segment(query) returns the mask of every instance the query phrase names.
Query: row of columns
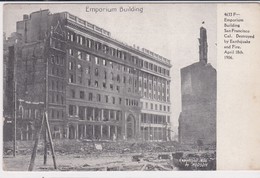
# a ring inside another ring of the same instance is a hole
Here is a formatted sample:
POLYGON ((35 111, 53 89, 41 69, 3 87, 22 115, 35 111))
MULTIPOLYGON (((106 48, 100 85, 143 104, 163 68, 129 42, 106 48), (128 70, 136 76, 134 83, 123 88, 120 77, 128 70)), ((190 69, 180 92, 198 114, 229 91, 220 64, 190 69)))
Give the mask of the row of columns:
MULTIPOLYGON (((101 121, 105 119, 110 120, 111 120, 111 113, 112 111, 114 116, 113 119, 116 120, 117 118, 117 112, 119 111, 115 110, 111 110, 107 109, 106 112, 107 110, 107 118, 104 118, 104 115, 105 109, 96 108, 92 107, 84 107, 84 114, 83 118, 80 118, 84 120, 101 121), (88 110, 91 109, 92 111, 91 115, 88 115, 88 110), (97 110, 98 111, 98 115, 97 118, 95 114, 97 110)), ((79 106, 76 106, 76 115, 79 116, 79 106)), ((118 116, 120 121, 120 114, 118 116)))
POLYGON ((148 140, 146 141, 153 140, 166 140, 167 138, 167 129, 159 127, 141 127, 141 132, 142 140, 148 140), (155 133, 155 128, 157 128, 157 130, 155 133), (157 139, 155 139, 155 136, 157 136, 157 139))
POLYGON ((114 125, 93 125, 79 124, 75 126, 73 126, 74 130, 73 129, 74 133, 73 133, 69 133, 73 131, 69 129, 69 126, 67 129, 67 138, 74 139, 79 139, 86 138, 89 133, 87 132, 89 128, 87 127, 91 127, 91 132, 92 130, 91 137, 93 139, 97 139, 98 136, 100 136, 99 139, 105 138, 111 139, 111 136, 113 140, 117 139, 118 135, 118 126, 114 125), (107 127, 107 136, 105 137, 103 134, 105 127, 107 127), (114 127, 114 131, 115 132, 111 133, 111 128, 114 127), (97 129, 97 127, 100 127, 100 129, 97 129), (112 133, 114 135, 111 135, 112 133), (71 135, 73 134, 73 136, 71 135))
POLYGON ((17 139, 22 140, 26 140, 24 141, 29 140, 33 140, 33 137, 34 131, 29 129, 29 124, 26 124, 25 130, 22 130, 22 128, 19 128, 19 131, 16 133, 20 136, 17 137, 17 139))

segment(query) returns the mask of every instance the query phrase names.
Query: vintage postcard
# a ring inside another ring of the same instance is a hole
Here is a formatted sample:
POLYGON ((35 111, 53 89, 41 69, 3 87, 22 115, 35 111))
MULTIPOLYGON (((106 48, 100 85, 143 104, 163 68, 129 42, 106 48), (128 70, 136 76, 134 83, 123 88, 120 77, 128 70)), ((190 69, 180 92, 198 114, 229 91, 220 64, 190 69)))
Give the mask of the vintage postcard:
POLYGON ((259 60, 260 10, 259 4, 177 3, 93 3, 13 3, 3 4, 3 36, 2 63, 3 67, 2 120, 2 172, 31 171, 45 172, 54 171, 88 172, 95 171, 175 171, 260 170, 259 138, 260 94, 259 74, 260 64, 259 60))

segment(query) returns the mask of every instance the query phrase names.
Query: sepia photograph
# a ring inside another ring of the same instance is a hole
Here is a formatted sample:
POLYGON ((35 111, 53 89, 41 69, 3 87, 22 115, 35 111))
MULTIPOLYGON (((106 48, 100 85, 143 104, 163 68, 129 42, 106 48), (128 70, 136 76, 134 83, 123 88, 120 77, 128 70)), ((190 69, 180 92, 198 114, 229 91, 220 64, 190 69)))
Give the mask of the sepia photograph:
POLYGON ((3 161, 2 170, 7 171, 149 171, 216 170, 217 154, 217 137, 216 133, 217 115, 217 4, 137 4, 58 4, 38 3, 16 4, 3 5, 3 161))

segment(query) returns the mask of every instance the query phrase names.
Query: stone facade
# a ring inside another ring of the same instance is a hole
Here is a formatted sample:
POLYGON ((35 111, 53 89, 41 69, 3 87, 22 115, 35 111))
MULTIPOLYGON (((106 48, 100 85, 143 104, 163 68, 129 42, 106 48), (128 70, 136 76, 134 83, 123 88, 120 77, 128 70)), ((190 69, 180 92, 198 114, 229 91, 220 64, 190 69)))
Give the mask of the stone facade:
POLYGON ((37 123, 43 112, 47 110, 52 133, 54 139, 64 138, 71 139, 141 140, 157 141, 169 139, 170 133, 170 71, 171 65, 169 60, 144 48, 138 49, 129 46, 112 38, 109 32, 86 21, 66 12, 62 13, 52 14, 47 10, 41 10, 25 16, 22 21, 17 22, 17 31, 22 37, 16 47, 16 58, 17 68, 16 72, 17 84, 17 107, 19 128, 17 132, 17 138, 22 140, 33 139, 37 123))

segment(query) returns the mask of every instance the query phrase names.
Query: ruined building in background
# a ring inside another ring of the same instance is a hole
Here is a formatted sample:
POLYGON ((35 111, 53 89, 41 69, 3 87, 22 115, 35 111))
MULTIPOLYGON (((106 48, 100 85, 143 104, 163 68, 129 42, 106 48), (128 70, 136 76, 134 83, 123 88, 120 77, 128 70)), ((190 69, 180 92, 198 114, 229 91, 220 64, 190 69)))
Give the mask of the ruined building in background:
MULTIPOLYGON (((47 10, 42 10, 24 16, 22 21, 17 22, 16 31, 17 37, 15 41, 5 40, 5 56, 6 66, 11 65, 14 69, 6 72, 12 74, 6 82, 5 93, 6 101, 13 101, 14 79, 16 83, 16 87, 17 135, 17 140, 30 140, 34 138, 34 133, 37 128, 37 122, 47 107, 47 109, 51 130, 54 140, 63 138, 74 139, 141 140, 168 140, 170 136, 170 60, 143 48, 135 48, 111 38, 109 32, 67 12, 52 14, 47 10)), ((10 117, 14 118, 14 112, 10 112, 10 117)), ((9 110, 5 107, 4 115, 9 110)), ((5 122, 5 129, 10 129, 5 122)))
POLYGON ((206 29, 203 27, 200 28, 199 51, 199 62, 197 62, 181 69, 181 82, 182 104, 182 111, 179 118, 179 142, 183 144, 216 144, 216 71, 207 61, 207 52, 208 50, 206 29))

